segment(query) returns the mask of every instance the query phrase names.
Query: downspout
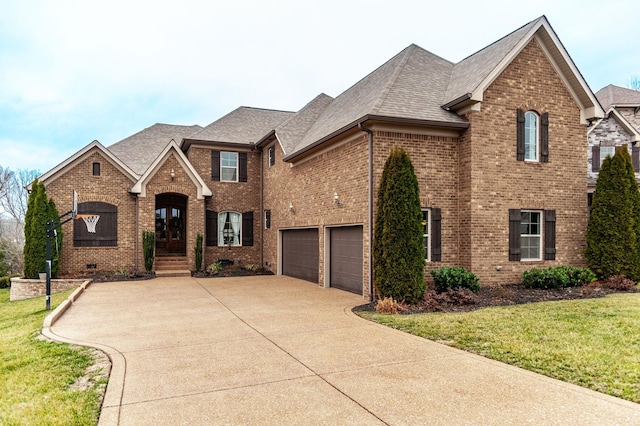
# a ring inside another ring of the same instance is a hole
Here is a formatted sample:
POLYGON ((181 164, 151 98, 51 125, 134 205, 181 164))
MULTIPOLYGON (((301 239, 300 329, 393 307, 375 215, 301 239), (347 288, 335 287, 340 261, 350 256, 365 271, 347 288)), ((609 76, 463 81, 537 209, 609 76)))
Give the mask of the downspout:
POLYGON ((135 268, 137 272, 139 269, 139 233, 139 199, 138 194, 135 195, 136 213, 135 230, 136 234, 135 247, 135 268))
POLYGON ((358 122, 358 128, 368 134, 368 211, 368 225, 369 245, 368 249, 369 265, 368 283, 369 287, 369 301, 373 301, 373 258, 372 254, 373 238, 373 132, 371 129, 363 127, 363 122, 358 122))
POLYGON ((260 162, 261 166, 260 169, 261 173, 260 180, 260 210, 261 218, 259 222, 261 226, 260 227, 260 266, 264 268, 264 233, 265 225, 263 222, 265 218, 264 207, 264 149, 260 149, 260 162))

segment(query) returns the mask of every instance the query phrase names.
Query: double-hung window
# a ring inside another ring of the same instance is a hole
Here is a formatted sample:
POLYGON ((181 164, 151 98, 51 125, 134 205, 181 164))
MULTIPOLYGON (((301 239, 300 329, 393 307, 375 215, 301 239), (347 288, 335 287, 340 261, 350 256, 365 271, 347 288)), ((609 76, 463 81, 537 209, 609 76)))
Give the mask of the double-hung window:
POLYGON ((238 153, 234 152, 220 152, 220 163, 221 181, 234 182, 238 182, 238 153))
POLYGON ((520 230, 521 252, 521 260, 542 260, 542 232, 541 211, 529 211, 523 210, 521 213, 520 230))

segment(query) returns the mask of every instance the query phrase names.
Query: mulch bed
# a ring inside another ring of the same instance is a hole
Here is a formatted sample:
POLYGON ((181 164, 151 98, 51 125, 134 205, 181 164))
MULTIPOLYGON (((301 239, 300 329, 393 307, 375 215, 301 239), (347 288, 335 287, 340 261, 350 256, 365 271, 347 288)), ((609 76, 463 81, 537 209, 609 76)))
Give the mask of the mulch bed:
MULTIPOLYGON (((604 297, 609 294, 616 293, 640 292, 638 287, 625 291, 601 286, 597 281, 585 286, 554 289, 541 289, 527 288, 520 284, 500 286, 484 287, 476 294, 466 291, 461 291, 439 295, 433 291, 429 291, 425 294, 425 298, 419 303, 414 305, 402 304, 403 309, 398 313, 407 314, 438 312, 467 312, 486 307, 503 306, 550 301, 585 299, 604 297)), ((377 301, 355 307, 353 311, 374 311, 377 301)))

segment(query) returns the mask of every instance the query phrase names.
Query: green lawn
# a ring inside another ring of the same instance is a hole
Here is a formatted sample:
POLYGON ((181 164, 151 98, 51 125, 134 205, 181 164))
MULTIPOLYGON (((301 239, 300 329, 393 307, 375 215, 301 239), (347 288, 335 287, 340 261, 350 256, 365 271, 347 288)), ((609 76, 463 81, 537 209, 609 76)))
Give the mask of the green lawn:
MULTIPOLYGON (((46 314, 44 297, 14 302, 9 302, 9 289, 0 289, 0 424, 17 425, 47 424, 82 425, 96 425, 99 416, 101 391, 105 384, 103 379, 98 380, 87 390, 74 390, 72 386, 78 377, 84 376, 88 367, 94 363, 88 348, 72 348, 68 345, 44 341, 39 335, 46 314)), ((64 300, 72 291, 52 295, 52 309, 64 300)))
POLYGON ((369 312, 357 312, 363 317, 388 326, 542 374, 635 402, 640 404, 640 293, 611 295, 604 298, 575 301, 548 302, 504 307, 487 308, 465 313, 436 313, 409 315, 394 315, 369 312))

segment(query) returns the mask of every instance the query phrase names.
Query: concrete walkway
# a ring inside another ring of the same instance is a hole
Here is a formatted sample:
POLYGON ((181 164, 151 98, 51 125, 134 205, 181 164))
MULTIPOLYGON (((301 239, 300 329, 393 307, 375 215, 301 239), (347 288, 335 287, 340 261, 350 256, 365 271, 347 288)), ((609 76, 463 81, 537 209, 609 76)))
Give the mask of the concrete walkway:
POLYGON ((112 359, 113 367, 100 419, 100 425, 217 424, 500 424, 625 425, 640 424, 640 405, 568 384, 371 323, 352 314, 350 308, 364 302, 361 297, 333 289, 322 289, 304 281, 278 276, 208 279, 172 278, 91 285, 45 333, 58 340, 101 348, 112 359))

